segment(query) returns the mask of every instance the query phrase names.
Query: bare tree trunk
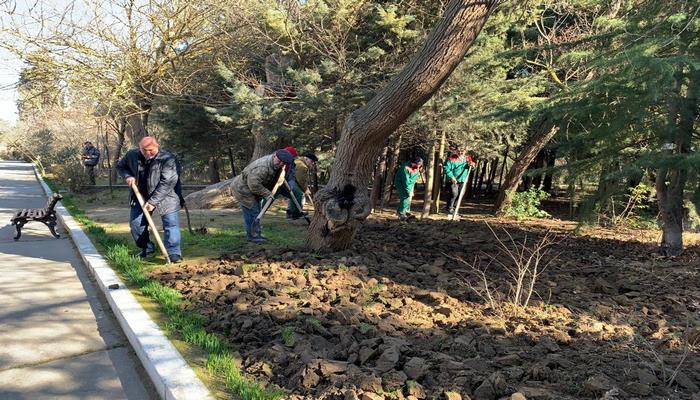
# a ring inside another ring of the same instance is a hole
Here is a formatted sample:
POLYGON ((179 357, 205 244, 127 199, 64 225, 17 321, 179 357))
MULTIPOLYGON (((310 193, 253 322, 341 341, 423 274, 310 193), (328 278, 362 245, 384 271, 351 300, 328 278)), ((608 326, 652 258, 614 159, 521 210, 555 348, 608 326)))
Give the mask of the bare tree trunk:
POLYGON ((523 150, 514 162, 510 169, 500 190, 494 209, 495 213, 500 215, 504 213, 511 203, 511 194, 517 187, 524 173, 529 165, 542 148, 553 138, 559 128, 553 124, 549 119, 543 119, 538 126, 534 134, 526 144, 523 150))
POLYGON ((550 149, 546 152, 545 161, 545 166, 551 170, 545 172, 542 189, 546 192, 552 194, 553 190, 553 177, 554 171, 550 169, 554 168, 556 160, 556 149, 550 149))
POLYGON ((112 170, 112 165, 110 157, 109 144, 109 135, 106 129, 104 129, 102 121, 100 123, 101 131, 103 132, 104 138, 105 148, 104 146, 105 157, 102 159, 106 160, 108 173, 108 181, 110 193, 111 195, 113 192, 113 186, 114 182, 112 174, 113 168, 112 170))
MULTIPOLYGON (((662 167, 658 170, 656 178, 656 192, 659 209, 659 217, 662 229, 661 254, 668 256, 675 256, 681 254, 683 250, 683 197, 688 175, 688 167, 681 161, 676 160, 671 168, 661 163, 662 167)), ((664 152, 669 158, 680 155, 686 157, 691 151, 691 143, 694 124, 698 114, 698 105, 700 101, 700 70, 693 70, 690 75, 685 98, 681 96, 681 89, 683 78, 682 65, 676 73, 674 92, 669 105, 669 135, 664 152)))
POLYGON ((220 182, 219 159, 215 156, 211 156, 208 161, 209 179, 210 183, 213 184, 220 182))
POLYGON ((433 198, 434 206, 432 211, 437 214, 440 212, 440 203, 441 189, 443 185, 443 174, 444 162, 446 146, 446 132, 443 130, 441 135, 439 151, 437 155, 437 158, 434 171, 434 175, 433 198))
POLYGON ((424 218, 428 216, 430 212, 432 203, 432 198, 435 175, 435 163, 437 158, 436 155, 439 145, 439 141, 435 132, 433 136, 434 139, 429 151, 428 161, 427 161, 425 189, 423 209, 421 214, 421 218, 424 218))
POLYGON ((130 142, 133 147, 136 147, 142 138, 149 135, 147 128, 150 113, 152 106, 152 99, 145 96, 140 99, 136 99, 125 118, 126 125, 125 128, 125 133, 130 142))
POLYGON ((482 192, 483 182, 487 172, 489 165, 489 160, 484 160, 482 164, 482 166, 476 186, 477 192, 480 193, 482 192))
POLYGON ((116 166, 121 156, 122 151, 126 137, 125 138, 126 123, 123 118, 119 118, 118 120, 114 121, 114 127, 116 131, 117 137, 114 154, 113 155, 113 161, 112 165, 115 167, 111 170, 112 180, 117 183, 117 173, 116 166))
POLYGON ((392 151, 387 170, 380 206, 382 210, 389 204, 392 191, 395 172, 399 164, 399 160, 401 148, 402 133, 400 129, 396 131, 394 140, 392 146, 392 151))
POLYGON ((503 161, 501 165, 501 170, 499 176, 499 191, 503 185, 503 175, 506 167, 508 154, 509 150, 509 147, 506 147, 503 157, 503 161))
POLYGON ((237 175, 236 170, 234 156, 231 147, 228 147, 228 156, 231 168, 231 178, 233 178, 237 175))
POLYGON ((271 149, 271 145, 268 140, 267 136, 265 135, 265 131, 264 127, 256 124, 255 126, 251 128, 251 133, 254 139, 254 147, 251 159, 251 162, 266 155, 270 153, 271 149))
POLYGON ((478 175, 480 166, 482 165, 482 161, 478 160, 475 167, 469 172, 471 172, 467 178, 467 181, 465 181, 465 185, 467 185, 467 187, 464 198, 471 198, 475 196, 476 188, 476 184, 478 180, 478 175))
POLYGON ((307 247, 317 250, 341 250, 349 247, 361 222, 366 219, 370 211, 367 189, 372 167, 387 137, 416 110, 421 106, 435 93, 461 61, 496 5, 497 0, 451 0, 446 6, 444 16, 429 35, 424 46, 400 73, 396 76, 365 105, 348 116, 343 127, 339 144, 329 182, 314 198, 315 212, 306 242, 307 247))
POLYGON ((498 158, 496 158, 492 160, 492 161, 488 178, 487 188, 487 192, 490 196, 493 192, 493 186, 495 179, 499 161, 498 158))
POLYGON ((384 177, 387 169, 388 145, 386 145, 382 150, 374 176, 372 187, 372 191, 370 197, 370 206, 373 211, 381 192, 382 180, 384 177))

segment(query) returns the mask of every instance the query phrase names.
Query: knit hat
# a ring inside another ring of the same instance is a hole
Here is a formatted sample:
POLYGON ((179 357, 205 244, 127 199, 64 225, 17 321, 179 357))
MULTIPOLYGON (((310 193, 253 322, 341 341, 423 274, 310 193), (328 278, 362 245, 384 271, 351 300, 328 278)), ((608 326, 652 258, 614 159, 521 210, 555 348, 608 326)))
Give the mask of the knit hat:
POLYGON ((318 162, 318 157, 313 153, 308 153, 303 156, 307 158, 308 158, 314 162, 318 162))
POLYGON ((295 148, 291 146, 288 146, 283 149, 287 151, 295 158, 299 157, 298 156, 298 153, 295 148))
POLYGON ((288 151, 284 149, 280 149, 282 150, 278 150, 274 153, 277 158, 285 164, 289 165, 293 163, 294 162, 294 158, 292 154, 288 151))
POLYGON ((417 165, 418 166, 422 166, 423 164, 423 159, 421 157, 417 156, 415 157, 413 157, 411 161, 412 163, 417 165))

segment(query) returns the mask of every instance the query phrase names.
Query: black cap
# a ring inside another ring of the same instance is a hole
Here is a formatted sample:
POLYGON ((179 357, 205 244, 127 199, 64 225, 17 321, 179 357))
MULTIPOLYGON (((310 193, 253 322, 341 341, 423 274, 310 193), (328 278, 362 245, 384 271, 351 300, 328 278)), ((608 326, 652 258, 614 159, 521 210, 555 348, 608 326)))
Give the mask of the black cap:
POLYGON ((307 153, 309 154, 305 154, 304 157, 308 158, 314 162, 318 162, 318 157, 313 153, 307 153))
POLYGON ((423 164, 423 159, 421 157, 417 156, 416 156, 412 158, 411 162, 419 166, 422 166, 423 164))
POLYGON ((274 154, 275 154, 277 158, 285 164, 291 164, 294 162, 294 158, 290 152, 286 150, 282 149, 281 150, 277 150, 274 154))

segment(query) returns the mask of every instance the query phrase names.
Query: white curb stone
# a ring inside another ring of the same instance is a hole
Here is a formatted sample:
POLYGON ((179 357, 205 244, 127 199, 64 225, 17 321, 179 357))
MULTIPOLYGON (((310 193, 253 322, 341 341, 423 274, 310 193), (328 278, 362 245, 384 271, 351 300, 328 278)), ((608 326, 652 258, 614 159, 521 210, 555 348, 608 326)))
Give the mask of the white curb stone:
MULTIPOLYGON (((214 398, 184 359, 149 316, 111 268, 67 210, 60 203, 56 207, 57 214, 76 245, 83 260, 90 270, 107 300, 120 325, 148 374, 160 397, 165 400, 213 400, 214 398), (117 289, 108 288, 116 285, 117 289)), ((52 192, 34 166, 34 171, 46 194, 50 196, 52 192)))

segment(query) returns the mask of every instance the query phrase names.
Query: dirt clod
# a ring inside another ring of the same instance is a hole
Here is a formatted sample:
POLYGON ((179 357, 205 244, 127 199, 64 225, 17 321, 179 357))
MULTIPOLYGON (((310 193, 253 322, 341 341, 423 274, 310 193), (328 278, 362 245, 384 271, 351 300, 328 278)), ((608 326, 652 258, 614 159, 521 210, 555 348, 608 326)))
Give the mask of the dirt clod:
MULTIPOLYGON (((479 288, 483 281, 458 259, 471 261, 477 253, 499 254, 499 245, 481 220, 415 222, 401 225, 381 220, 367 220, 351 250, 322 256, 299 249, 252 250, 244 254, 230 254, 199 264, 182 264, 155 269, 150 276, 181 292, 189 307, 208 318, 205 328, 226 338, 240 353, 246 373, 259 380, 277 385, 294 399, 317 400, 397 398, 404 396, 418 400, 445 397, 446 392, 459 393, 463 399, 508 399, 519 393, 529 400, 598 399, 615 388, 618 400, 675 398, 687 400, 698 391, 700 356, 695 350, 684 356, 685 340, 695 340, 700 322, 700 293, 697 288, 700 260, 691 254, 675 261, 654 258, 655 247, 611 231, 601 231, 595 236, 581 236, 562 230, 557 248, 558 257, 544 270, 535 286, 534 302, 526 309, 517 309, 505 301, 511 287, 507 272, 493 264, 489 269, 490 289, 503 295, 494 307, 469 287, 479 288), (665 385, 682 359, 682 367, 670 386, 665 385)), ((514 239, 534 242, 544 231, 530 222, 519 225, 505 224, 514 239)), ((500 222, 491 222, 497 233, 500 222)))

